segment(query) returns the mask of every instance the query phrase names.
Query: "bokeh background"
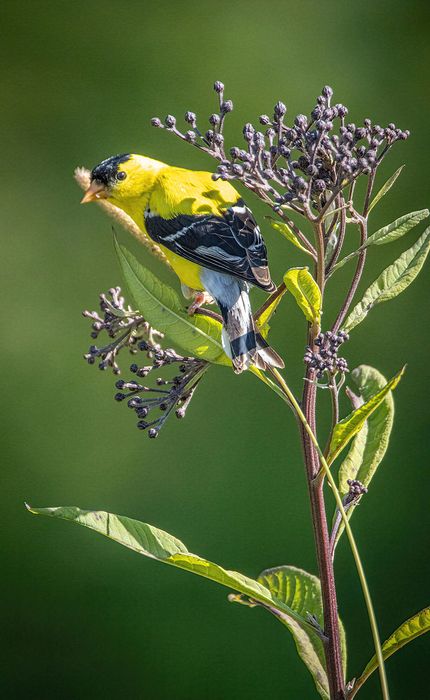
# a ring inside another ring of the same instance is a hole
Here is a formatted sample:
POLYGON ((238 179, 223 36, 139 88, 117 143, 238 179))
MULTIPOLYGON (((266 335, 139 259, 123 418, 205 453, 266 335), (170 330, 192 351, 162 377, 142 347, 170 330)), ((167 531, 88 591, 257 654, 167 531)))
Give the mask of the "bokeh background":
MULTIPOLYGON (((290 115, 309 111, 324 83, 333 85, 336 99, 349 105, 351 119, 358 122, 368 115, 383 124, 393 121, 412 131, 412 139, 395 147, 380 176, 380 183, 402 163, 408 164, 395 189, 374 212, 372 230, 406 212, 429 205, 428 152, 430 12, 424 2, 252 1, 74 2, 3 0, 1 9, 2 181, 1 262, 2 278, 1 387, 2 523, 1 628, 3 697, 168 699, 315 698, 312 680, 296 656, 292 640, 282 626, 263 611, 229 605, 224 588, 140 557, 86 530, 29 515, 22 505, 71 505, 113 511, 150 522, 178 536, 196 553, 253 576, 268 566, 290 563, 316 573, 306 488, 294 420, 277 399, 251 376, 236 377, 226 369, 214 368, 204 380, 183 423, 172 419, 156 442, 135 429, 132 415, 113 401, 113 376, 86 365, 81 358, 89 345, 88 324, 79 314, 83 308, 96 308, 99 292, 122 282, 111 242, 111 224, 97 207, 81 207, 72 174, 76 165, 92 166, 110 154, 132 150, 191 168, 213 168, 213 163, 202 154, 149 125, 150 116, 192 110, 208 116, 215 103, 212 82, 221 78, 236 106, 226 130, 232 143, 239 141, 242 123, 270 111, 277 98, 286 101, 290 115)), ((376 309, 355 332, 345 352, 351 366, 368 362, 390 377, 407 361, 408 371, 396 393, 396 422, 389 453, 353 520, 384 638, 406 618, 429 603, 428 402, 429 287, 428 270, 400 298, 376 309)), ((336 565, 341 613, 349 634, 350 660, 348 677, 358 674, 372 654, 372 642, 354 567, 345 537, 339 548, 336 565)), ((422 637, 387 662, 392 699, 426 696, 429 639, 422 637)), ((298 392, 302 378, 303 320, 289 301, 273 322, 272 341, 287 356, 290 383, 298 392)), ((265 227, 275 280, 290 265, 305 264, 299 253, 265 227)), ((415 230, 397 243, 372 250, 363 287, 418 236, 415 230)), ((360 693, 363 700, 380 697, 375 676, 360 693)), ((328 288, 333 299, 342 292, 346 275, 328 288)), ((140 250, 141 259, 165 276, 158 263, 140 250)), ((259 219, 266 213, 258 203, 252 204, 259 219)), ((123 231, 120 238, 136 248, 123 231)))

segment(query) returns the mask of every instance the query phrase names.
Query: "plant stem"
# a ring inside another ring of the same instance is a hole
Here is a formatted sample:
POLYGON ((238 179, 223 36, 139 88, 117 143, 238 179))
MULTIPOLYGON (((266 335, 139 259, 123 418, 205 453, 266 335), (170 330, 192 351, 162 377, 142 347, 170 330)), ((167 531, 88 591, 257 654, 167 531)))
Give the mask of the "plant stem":
POLYGON ((269 308, 274 301, 285 292, 286 286, 283 281, 277 288, 267 299, 263 304, 253 315, 254 321, 258 320, 259 318, 264 312, 268 308, 269 308))
POLYGON ((318 222, 315 226, 315 235, 317 247, 317 260, 315 268, 315 273, 316 281, 320 289, 322 298, 324 293, 325 279, 325 271, 324 248, 324 231, 322 222, 318 222))
POLYGON ((345 236, 346 228, 346 214, 345 207, 342 207, 341 211, 340 224, 338 239, 337 243, 332 256, 326 267, 326 279, 330 276, 335 266, 342 248, 345 236))
POLYGON ((345 319, 361 278, 366 258, 367 250, 364 246, 367 239, 367 220, 358 215, 358 222, 360 229, 360 245, 361 251, 359 255, 359 259, 357 265, 351 285, 347 295, 332 328, 332 332, 337 332, 345 319))
POLYGON ((316 424, 315 418, 316 386, 311 381, 305 381, 303 396, 303 414, 297 413, 301 423, 301 434, 306 470, 316 548, 317 559, 323 603, 324 621, 324 631, 328 639, 325 646, 326 664, 331 700, 344 700, 345 696, 344 677, 341 654, 337 599, 333 565, 330 549, 330 542, 324 498, 324 479, 317 479, 319 468, 318 454, 307 430, 307 425, 311 433, 315 436, 316 424))
MULTIPOLYGON (((383 700, 389 700, 389 694, 384 662, 378 628, 370 593, 356 543, 336 484, 319 444, 311 424, 307 419, 306 413, 309 412, 309 406, 303 405, 303 410, 280 373, 273 367, 271 371, 285 394, 285 401, 294 408, 297 416, 303 426, 302 430, 307 436, 318 457, 323 470, 332 489, 338 509, 344 522, 345 528, 357 570, 365 601, 372 633, 376 655, 378 662, 381 687, 383 700)), ((336 700, 340 698, 345 698, 344 686, 339 684, 339 680, 333 672, 337 669, 331 669, 329 664, 332 660, 328 648, 326 656, 327 670, 330 686, 331 700, 336 700), (333 694, 332 685, 334 680, 342 689, 340 695, 333 694)), ((330 559, 330 544, 323 536, 322 541, 324 553, 330 559), (324 551, 327 545, 328 552, 324 551)), ((326 616, 326 606, 330 605, 333 601, 324 597, 323 581, 321 577, 321 581, 325 618, 326 616)), ((324 502, 321 507, 324 511, 325 525, 320 524, 321 535, 326 531, 328 540, 327 524, 325 513, 324 502)), ((339 639, 336 598, 334 596, 334 601, 336 609, 336 622, 338 638, 339 639)), ((321 480, 316 479, 314 483, 318 483, 322 494, 322 484, 321 480)), ((331 639, 330 630, 325 628, 324 633, 331 639)), ((313 421, 312 406, 310 406, 310 416, 313 421)), ((310 484, 311 501, 312 499, 312 484, 310 484)), ((317 536, 317 528, 314 520, 314 528, 317 536)), ((333 577, 333 567, 331 566, 331 572, 333 577)), ((310 465, 315 469, 315 464, 310 465)))

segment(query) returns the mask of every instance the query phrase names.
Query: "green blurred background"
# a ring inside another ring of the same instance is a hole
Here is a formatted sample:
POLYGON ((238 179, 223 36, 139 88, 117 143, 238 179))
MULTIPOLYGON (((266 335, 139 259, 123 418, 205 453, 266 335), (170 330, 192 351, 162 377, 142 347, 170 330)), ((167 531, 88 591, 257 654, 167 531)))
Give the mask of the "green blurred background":
MULTIPOLYGON (((232 143, 239 141, 241 125, 284 99, 291 114, 310 111, 323 84, 329 83, 356 123, 368 115, 383 124, 393 121, 412 131, 412 139, 396 147, 380 175, 380 183, 402 163, 408 164, 401 179, 374 214, 372 230, 406 212, 428 205, 429 10, 423 2, 189 2, 28 2, 3 0, 1 9, 2 195, 2 468, 2 675, 3 697, 168 699, 315 698, 312 680, 296 656, 288 632, 265 612, 227 604, 225 589, 140 557, 83 529, 30 516, 22 505, 75 505, 125 514, 154 524, 178 536, 196 553, 253 576, 265 567, 288 563, 316 572, 307 494, 295 423, 278 399, 250 376, 237 377, 223 368, 213 368, 202 384, 183 423, 172 419, 156 442, 136 430, 130 412, 112 402, 113 377, 86 365, 80 357, 89 345, 88 322, 80 317, 82 308, 96 308, 99 292, 122 282, 111 244, 111 224, 97 207, 79 207, 80 193, 71 176, 76 165, 92 166, 111 153, 137 151, 187 167, 212 169, 214 164, 202 154, 149 125, 150 116, 194 110, 204 117, 214 106, 213 79, 223 79, 236 106, 227 131, 232 143)), ((403 620, 429 603, 428 410, 428 271, 398 300, 377 308, 355 333, 345 352, 351 366, 368 362, 390 377, 407 361, 409 370, 396 393, 396 425, 387 458, 353 520, 384 638, 403 620)), ((360 672, 372 653, 372 642, 354 567, 345 537, 339 548, 336 565, 341 613, 348 632, 350 657, 348 678, 360 672)), ((427 696, 429 641, 423 636, 387 663, 392 699, 427 696)), ((290 380, 297 392, 301 385, 304 332, 301 316, 290 301, 273 322, 273 342, 287 357, 290 380)), ((265 227, 275 280, 290 265, 305 264, 299 253, 265 227)), ((419 235, 414 230, 405 240, 371 251, 365 285, 419 235)), ((362 691, 362 700, 380 697, 375 676, 362 691)), ((343 289, 346 274, 328 288, 332 296, 343 289)), ((160 266, 140 250, 139 254, 161 274, 160 266)), ((257 203, 251 202, 259 219, 267 212, 257 203)))

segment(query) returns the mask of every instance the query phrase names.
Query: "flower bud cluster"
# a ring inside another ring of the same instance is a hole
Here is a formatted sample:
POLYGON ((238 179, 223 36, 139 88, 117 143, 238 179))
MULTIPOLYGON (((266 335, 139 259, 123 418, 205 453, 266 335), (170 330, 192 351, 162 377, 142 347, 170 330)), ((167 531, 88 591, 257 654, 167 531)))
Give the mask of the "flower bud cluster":
POLYGON ((360 481, 352 479, 348 479, 347 481, 349 488, 348 493, 344 496, 343 500, 343 504, 346 510, 353 506, 357 505, 362 496, 368 492, 368 489, 360 481))
POLYGON ((139 350, 144 351, 149 362, 143 366, 133 363, 130 367, 131 373, 135 375, 137 379, 128 381, 118 380, 115 386, 119 391, 115 395, 115 400, 119 402, 126 401, 128 408, 132 409, 138 418, 137 427, 141 430, 148 430, 149 438, 156 438, 170 414, 174 411, 177 418, 183 418, 199 382, 208 366, 206 361, 180 355, 173 349, 164 350, 145 341, 141 341, 138 345, 139 350), (147 377, 150 372, 157 371, 174 364, 179 372, 169 379, 157 377, 154 388, 143 385, 139 380, 147 377), (147 419, 151 412, 150 420, 147 419))
POLYGON ((317 378, 321 378, 326 371, 332 376, 337 372, 344 373, 349 371, 347 361, 342 357, 338 357, 337 353, 340 346, 349 339, 348 333, 341 331, 337 333, 331 331, 327 331, 318 335, 315 339, 314 343, 318 350, 313 349, 311 346, 307 346, 304 357, 304 361, 309 367, 315 371, 317 378))
POLYGON ((96 340, 101 332, 106 332, 111 341, 103 347, 92 345, 84 357, 91 366, 97 362, 100 369, 104 370, 110 367, 117 376, 121 373, 117 360, 118 353, 126 347, 133 356, 140 351, 145 352, 148 361, 143 367, 134 362, 130 367, 130 371, 136 378, 129 381, 118 380, 115 385, 118 390, 114 398, 119 402, 126 400, 129 408, 133 409, 139 419, 137 427, 142 430, 148 429, 148 437, 155 438, 173 410, 178 418, 183 418, 199 381, 208 367, 208 363, 203 360, 182 356, 172 349, 163 350, 157 340, 162 339, 164 335, 151 327, 139 313, 126 306, 119 287, 114 287, 106 294, 100 294, 100 312, 85 310, 82 315, 92 320, 91 337, 96 340), (160 370, 173 364, 177 369, 177 373, 170 379, 157 377, 154 388, 142 385, 141 381, 151 372, 160 370), (156 409, 162 414, 157 416, 152 413, 152 421, 145 420, 149 413, 156 409))
POLYGON ((226 161, 226 157, 224 149, 224 138, 223 133, 224 121, 227 114, 233 111, 233 102, 230 100, 224 100, 224 87, 223 83, 219 81, 215 81, 214 86, 214 91, 218 95, 219 105, 219 111, 211 114, 209 118, 209 128, 200 131, 197 125, 197 118, 195 113, 189 110, 185 111, 184 121, 190 128, 181 131, 177 125, 177 119, 171 115, 167 115, 163 122, 158 116, 151 119, 152 126, 170 131, 180 138, 212 155, 222 161, 226 161))
POLYGON ((186 111, 185 120, 191 127, 191 131, 182 132, 177 129, 175 117, 168 115, 163 123, 158 117, 151 120, 154 126, 168 129, 221 161, 214 177, 225 180, 238 179, 251 189, 265 192, 272 196, 275 206, 292 208, 303 213, 310 208, 320 211, 331 198, 362 175, 368 175, 376 170, 387 152, 396 141, 407 139, 410 132, 398 128, 393 122, 383 127, 366 118, 360 126, 347 120, 348 108, 340 103, 332 104, 333 90, 328 86, 324 86, 309 116, 299 113, 288 125, 286 121, 287 107, 281 100, 275 104, 272 116, 265 114, 260 116, 261 131, 249 122, 243 128, 244 147, 234 146, 226 157, 222 132, 225 115, 232 111, 233 106, 230 100, 224 100, 224 86, 220 81, 216 81, 214 88, 219 98, 219 112, 210 116, 210 129, 203 134, 198 130, 196 115, 192 112, 186 111))
POLYGON ((91 338, 96 339, 103 330, 113 341, 103 346, 91 345, 88 352, 83 356, 89 364, 98 364, 99 369, 105 370, 111 367, 115 375, 121 373, 116 358, 122 348, 127 347, 131 353, 137 352, 137 342, 144 337, 150 338, 155 343, 155 338, 162 338, 163 334, 150 327, 143 317, 129 306, 125 306, 125 301, 121 294, 121 287, 114 287, 109 290, 107 294, 102 293, 99 297, 100 312, 84 310, 83 316, 92 319, 91 332, 91 338))

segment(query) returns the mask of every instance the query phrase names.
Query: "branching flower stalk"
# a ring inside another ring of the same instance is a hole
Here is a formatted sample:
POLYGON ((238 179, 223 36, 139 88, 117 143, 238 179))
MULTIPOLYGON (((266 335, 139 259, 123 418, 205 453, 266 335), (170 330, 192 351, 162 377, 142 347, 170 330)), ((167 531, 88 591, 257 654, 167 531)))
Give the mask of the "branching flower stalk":
POLYGON ((139 365, 135 360, 128 369, 134 377, 128 380, 118 379, 115 384, 117 391, 114 396, 115 402, 126 402, 129 409, 133 410, 137 418, 137 429, 146 430, 150 438, 158 437, 159 432, 172 412, 180 419, 184 418, 189 405, 200 380, 208 368, 208 362, 192 357, 184 357, 171 348, 163 349, 160 344, 163 339, 163 334, 151 327, 139 313, 126 305, 120 287, 110 288, 108 294, 100 294, 100 312, 84 310, 83 316, 92 320, 91 338, 96 340, 101 332, 107 333, 110 341, 104 346, 91 345, 84 358, 91 366, 97 362, 99 370, 111 369, 115 375, 122 374, 117 360, 118 354, 126 348, 135 357, 139 351, 145 354, 145 364, 139 365), (172 377, 157 377, 152 388, 141 383, 154 374, 175 366, 177 373, 172 377))
MULTIPOLYGON (((189 128, 183 131, 178 128, 176 118, 169 114, 164 121, 153 117, 152 126, 163 128, 212 157, 219 162, 214 178, 239 181, 269 207, 289 228, 314 261, 313 275, 323 300, 326 286, 333 268, 340 257, 348 225, 358 228, 360 247, 366 242, 368 217, 377 170, 394 143, 407 138, 410 134, 391 123, 384 128, 366 118, 360 126, 347 121, 348 109, 342 104, 332 104, 333 90, 325 86, 309 116, 298 114, 289 125, 286 121, 287 108, 282 101, 276 103, 272 116, 261 115, 259 121, 264 131, 247 122, 243 128, 244 146, 232 146, 227 153, 225 143, 224 128, 227 115, 233 110, 233 102, 224 98, 224 85, 219 80, 213 85, 219 101, 219 110, 209 117, 209 129, 199 129, 195 112, 186 111, 185 120, 189 128), (367 184, 364 200, 360 205, 354 192, 358 178, 366 178, 367 184), (313 241, 309 239, 295 219, 290 217, 302 217, 313 232, 313 241)), ((348 338, 342 327, 362 276, 366 255, 366 247, 360 250, 349 288, 330 330, 322 334, 318 324, 309 323, 305 357, 306 371, 301 401, 297 402, 279 373, 275 372, 276 379, 295 409, 301 425, 301 439, 304 455, 324 607, 324 623, 326 663, 331 699, 341 700, 347 696, 341 658, 338 613, 330 536, 324 499, 324 478, 328 478, 349 537, 369 610, 376 651, 378 655, 383 697, 389 698, 376 623, 364 574, 342 501, 317 438, 316 405, 319 379, 326 375, 332 398, 333 426, 338 422, 338 376, 342 379, 348 368, 345 360, 337 357, 337 347, 348 338)))

